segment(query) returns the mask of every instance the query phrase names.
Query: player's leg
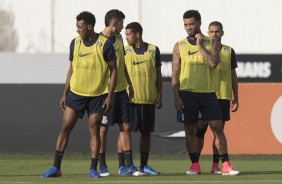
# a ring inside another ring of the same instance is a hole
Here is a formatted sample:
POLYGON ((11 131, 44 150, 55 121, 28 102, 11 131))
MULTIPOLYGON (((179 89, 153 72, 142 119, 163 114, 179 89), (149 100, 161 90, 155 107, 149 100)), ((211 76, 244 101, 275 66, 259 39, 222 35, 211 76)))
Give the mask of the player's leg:
POLYGON ((122 152, 123 152, 123 156, 125 160, 125 163, 127 168, 133 165, 134 165, 132 155, 132 148, 131 131, 130 124, 127 122, 123 122, 125 123, 120 124, 119 128, 120 128, 119 136, 119 140, 118 140, 120 144, 122 152))
POLYGON ((222 130, 221 121, 222 117, 220 107, 217 99, 215 94, 213 93, 204 93, 206 94, 202 94, 201 99, 202 109, 201 107, 202 118, 208 121, 209 121, 209 125, 214 135, 213 144, 213 162, 212 166, 211 173, 217 174, 221 174, 221 171, 218 166, 218 162, 220 157, 218 147, 219 149, 219 139, 222 140, 222 146, 220 149, 226 150, 225 137, 222 130))
POLYGON ((228 152, 227 145, 227 141, 224 133, 222 124, 221 120, 218 120, 214 121, 210 121, 209 123, 210 127, 214 134, 216 138, 215 139, 215 145, 219 151, 222 163, 222 175, 238 175, 239 173, 239 171, 237 171, 230 165, 228 152))
POLYGON ((110 174, 109 170, 106 163, 106 154, 107 142, 107 138, 108 130, 110 126, 113 126, 116 121, 116 117, 117 113, 116 111, 119 107, 119 105, 117 99, 117 94, 116 91, 113 95, 112 100, 112 106, 110 110, 104 113, 104 114, 100 128, 100 132, 101 144, 99 155, 99 164, 100 176, 109 176, 110 174))
POLYGON ((125 162, 125 156, 122 148, 120 135, 119 135, 117 143, 117 149, 118 159, 119 165, 118 174, 124 176, 130 176, 132 175, 128 172, 125 162))
POLYGON ((197 98, 198 98, 196 93, 185 91, 180 91, 180 96, 184 104, 183 114, 182 112, 181 116, 183 117, 181 122, 184 124, 185 138, 186 148, 190 158, 192 164, 185 174, 189 175, 196 175, 201 174, 201 171, 199 163, 199 158, 197 141, 196 132, 199 110, 199 104, 197 98))
POLYGON ((116 98, 117 96, 117 101, 119 105, 119 107, 117 110, 116 116, 116 120, 119 124, 119 136, 118 141, 120 145, 121 149, 118 149, 118 153, 122 151, 125 162, 126 167, 129 168, 130 166, 134 166, 132 155, 132 148, 131 131, 131 127, 129 121, 130 121, 129 114, 129 100, 127 92, 124 90, 122 91, 117 93, 116 98))
POLYGON ((109 128, 107 124, 103 122, 107 121, 107 117, 105 116, 103 116, 102 124, 101 123, 100 129, 100 133, 101 145, 99 153, 99 159, 100 175, 103 176, 109 176, 109 173, 108 168, 106 162, 106 155, 107 139, 108 128, 109 128))
POLYGON ((151 142, 151 133, 149 132, 141 132, 139 143, 140 157, 140 168, 142 169, 146 166, 148 166, 148 161, 150 148, 151 142))
POLYGON ((200 155, 204 145, 204 137, 208 127, 208 123, 207 121, 199 120, 198 121, 197 126, 197 130, 196 134, 197 138, 198 150, 199 155, 200 155))
POLYGON ((76 112, 70 108, 68 107, 67 106, 64 112, 63 119, 63 120, 60 132, 58 136, 56 144, 56 148, 53 165, 48 171, 41 175, 41 178, 52 177, 59 177, 62 175, 61 168, 61 163, 64 153, 64 151, 68 144, 69 136, 71 132, 75 125, 78 118, 76 112))
POLYGON ((197 175, 201 174, 201 171, 199 163, 199 158, 197 142, 196 131, 196 124, 194 123, 184 123, 185 137, 186 148, 190 158, 192 164, 186 173, 188 175, 197 175))
MULTIPOLYGON (((140 104, 129 103, 129 112, 130 116, 129 117, 130 127, 131 131, 137 132, 139 130, 140 126, 140 115, 141 109, 140 104)), ((128 166, 127 171, 133 176, 141 176, 145 174, 141 172, 137 169, 137 167, 133 165, 129 167, 128 166)))
POLYGON ((221 169, 219 167, 220 154, 218 149, 216 145, 216 136, 217 135, 213 134, 214 135, 212 147, 213 151, 213 161, 211 169, 211 173, 216 174, 221 174, 221 169))
POLYGON ((107 95, 102 95, 100 96, 92 97, 90 103, 89 101, 87 112, 88 112, 88 116, 89 126, 88 125, 90 136, 90 140, 91 160, 90 170, 89 173, 89 177, 94 178, 99 178, 101 177, 98 172, 97 169, 99 152, 100 152, 101 141, 100 136, 100 127, 103 117, 104 111, 102 107, 105 99, 107 95))
POLYGON ((99 178, 100 176, 97 171, 98 159, 100 148, 101 143, 100 136, 100 122, 101 124, 103 114, 101 113, 94 113, 96 114, 91 114, 89 117, 89 124, 90 140, 91 158, 91 162, 89 176, 92 178, 99 178))
POLYGON ((218 150, 223 164, 222 175, 235 175, 239 174, 239 171, 235 171, 233 167, 231 165, 230 167, 228 152, 227 142, 223 129, 222 119, 221 112, 219 104, 215 94, 206 94, 203 99, 203 111, 201 110, 202 113, 204 111, 203 115, 204 119, 208 120, 209 121, 209 125, 215 137, 215 142, 214 140, 215 145, 218 150))
POLYGON ((140 106, 140 116, 141 114, 140 123, 140 129, 139 129, 141 134, 140 137, 139 147, 140 153, 140 171, 146 174, 155 175, 161 174, 148 165, 149 155, 151 143, 151 134, 154 130, 155 124, 155 105, 153 104, 143 104, 141 105, 140 106))
MULTIPOLYGON (((230 100, 220 99, 218 100, 222 116, 222 127, 224 131, 225 122, 230 120, 230 100)), ((213 148, 213 162, 211 170, 211 173, 218 174, 222 174, 220 167, 219 169, 219 164, 220 156, 219 152, 215 145, 215 141, 216 137, 214 135, 213 148)))
POLYGON ((77 121, 78 117, 82 118, 84 114, 85 108, 85 98, 77 95, 69 91, 68 95, 66 107, 64 111, 62 124, 61 127, 60 132, 57 138, 56 145, 56 147, 54 159, 53 166, 48 170, 40 176, 41 178, 54 177, 60 177, 62 174, 61 169, 60 171, 61 166, 61 162, 64 154, 64 150, 65 150, 68 144, 70 134, 74 127, 77 121))

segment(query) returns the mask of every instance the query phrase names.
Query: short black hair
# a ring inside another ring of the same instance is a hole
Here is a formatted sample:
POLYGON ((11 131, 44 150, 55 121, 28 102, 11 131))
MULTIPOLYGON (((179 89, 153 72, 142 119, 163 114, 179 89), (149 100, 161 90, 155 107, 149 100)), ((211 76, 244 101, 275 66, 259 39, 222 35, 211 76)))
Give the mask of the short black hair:
POLYGON ((143 32, 143 29, 141 25, 137 22, 132 22, 128 24, 125 28, 126 29, 131 29, 133 33, 138 33, 136 32, 140 33, 141 36, 143 32))
POLYGON ((216 26, 220 27, 223 32, 223 27, 222 23, 221 23, 217 21, 214 21, 210 23, 209 26, 209 27, 212 26, 216 26))
POLYGON ((87 23, 93 26, 94 29, 94 27, 96 22, 96 18, 95 18, 94 14, 91 13, 87 11, 85 11, 81 12, 81 13, 77 15, 76 20, 79 21, 83 20, 87 23))
POLYGON ((188 19, 194 17, 195 20, 200 21, 201 21, 201 17, 200 13, 196 10, 190 10, 186 11, 183 15, 183 19, 188 19))
POLYGON ((117 9, 113 9, 109 11, 108 11, 105 16, 105 25, 107 28, 110 24, 110 22, 112 19, 116 19, 121 20, 125 19, 125 16, 123 12, 117 9))

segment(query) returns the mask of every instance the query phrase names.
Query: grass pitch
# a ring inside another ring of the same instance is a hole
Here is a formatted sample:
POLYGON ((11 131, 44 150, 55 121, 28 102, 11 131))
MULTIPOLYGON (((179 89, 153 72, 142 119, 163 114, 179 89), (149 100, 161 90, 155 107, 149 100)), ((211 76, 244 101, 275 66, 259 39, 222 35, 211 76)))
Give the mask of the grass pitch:
MULTIPOLYGON (((94 179, 88 178, 88 172, 90 164, 90 158, 88 154, 66 152, 62 164, 62 170, 63 174, 61 178, 49 178, 41 179, 39 176, 51 166, 53 161, 53 154, 51 153, 46 154, 34 153, 14 154, 0 153, 0 184, 74 184, 86 184, 99 183, 120 184, 124 183, 139 184, 147 184, 151 183, 156 184, 193 183, 202 184, 219 184, 238 183, 243 184, 247 183, 278 184, 282 183, 282 155, 278 155, 240 156, 230 155, 231 164, 236 166, 236 167, 241 173, 239 176, 229 176, 213 175, 208 172, 210 172, 212 157, 210 156, 201 156, 200 163, 203 175, 194 176, 187 176, 185 173, 190 165, 190 162, 185 154, 181 155, 151 155, 149 161, 149 165, 162 173, 157 176, 149 176, 135 177, 119 176, 117 173, 118 168, 117 155, 107 155, 107 162, 111 175, 100 179, 94 179)), ((135 153, 134 161, 135 165, 139 166, 139 157, 135 153)))

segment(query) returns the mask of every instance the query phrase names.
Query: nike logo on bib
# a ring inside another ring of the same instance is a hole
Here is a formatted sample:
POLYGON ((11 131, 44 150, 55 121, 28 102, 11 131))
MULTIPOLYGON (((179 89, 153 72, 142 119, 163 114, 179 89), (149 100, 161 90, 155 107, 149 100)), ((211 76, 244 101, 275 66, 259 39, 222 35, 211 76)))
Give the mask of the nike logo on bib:
POLYGON ((95 53, 93 52, 89 53, 84 53, 86 54, 79 53, 79 57, 82 57, 95 53))
POLYGON ((145 62, 146 61, 141 61, 139 62, 135 61, 134 60, 133 65, 137 65, 145 62))
POLYGON ((192 55, 198 52, 199 52, 199 50, 194 52, 191 52, 189 49, 188 54, 188 55, 192 55))

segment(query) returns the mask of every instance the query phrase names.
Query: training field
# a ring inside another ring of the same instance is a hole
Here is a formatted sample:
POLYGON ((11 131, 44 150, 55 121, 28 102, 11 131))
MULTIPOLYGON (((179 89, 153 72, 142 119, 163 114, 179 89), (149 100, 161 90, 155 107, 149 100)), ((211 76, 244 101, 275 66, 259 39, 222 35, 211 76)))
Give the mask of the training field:
MULTIPOLYGON (((53 161, 53 154, 18 154, 10 154, 4 153, 0 154, 0 184, 55 184, 82 184, 101 183, 120 184, 124 183, 139 184, 147 184, 151 183, 156 184, 181 183, 206 183, 210 184, 237 183, 241 184, 246 183, 277 184, 282 182, 282 155, 261 156, 239 156, 231 155, 230 158, 231 162, 242 173, 238 176, 231 176, 211 175, 209 172, 211 165, 211 156, 202 156, 200 162, 203 174, 198 176, 187 176, 185 173, 190 163, 185 154, 179 155, 151 155, 150 157, 149 164, 162 173, 158 176, 148 176, 136 177, 132 176, 128 177, 124 176, 117 176, 117 170, 118 164, 116 155, 107 155, 107 163, 111 173, 111 176, 99 179, 92 179, 88 178, 88 173, 90 162, 88 154, 76 153, 70 153, 66 152, 62 164, 62 170, 63 174, 61 178, 48 178, 42 179, 38 176, 47 170, 51 165, 53 161)), ((139 165, 139 157, 135 153, 134 161, 137 166, 139 165)))

